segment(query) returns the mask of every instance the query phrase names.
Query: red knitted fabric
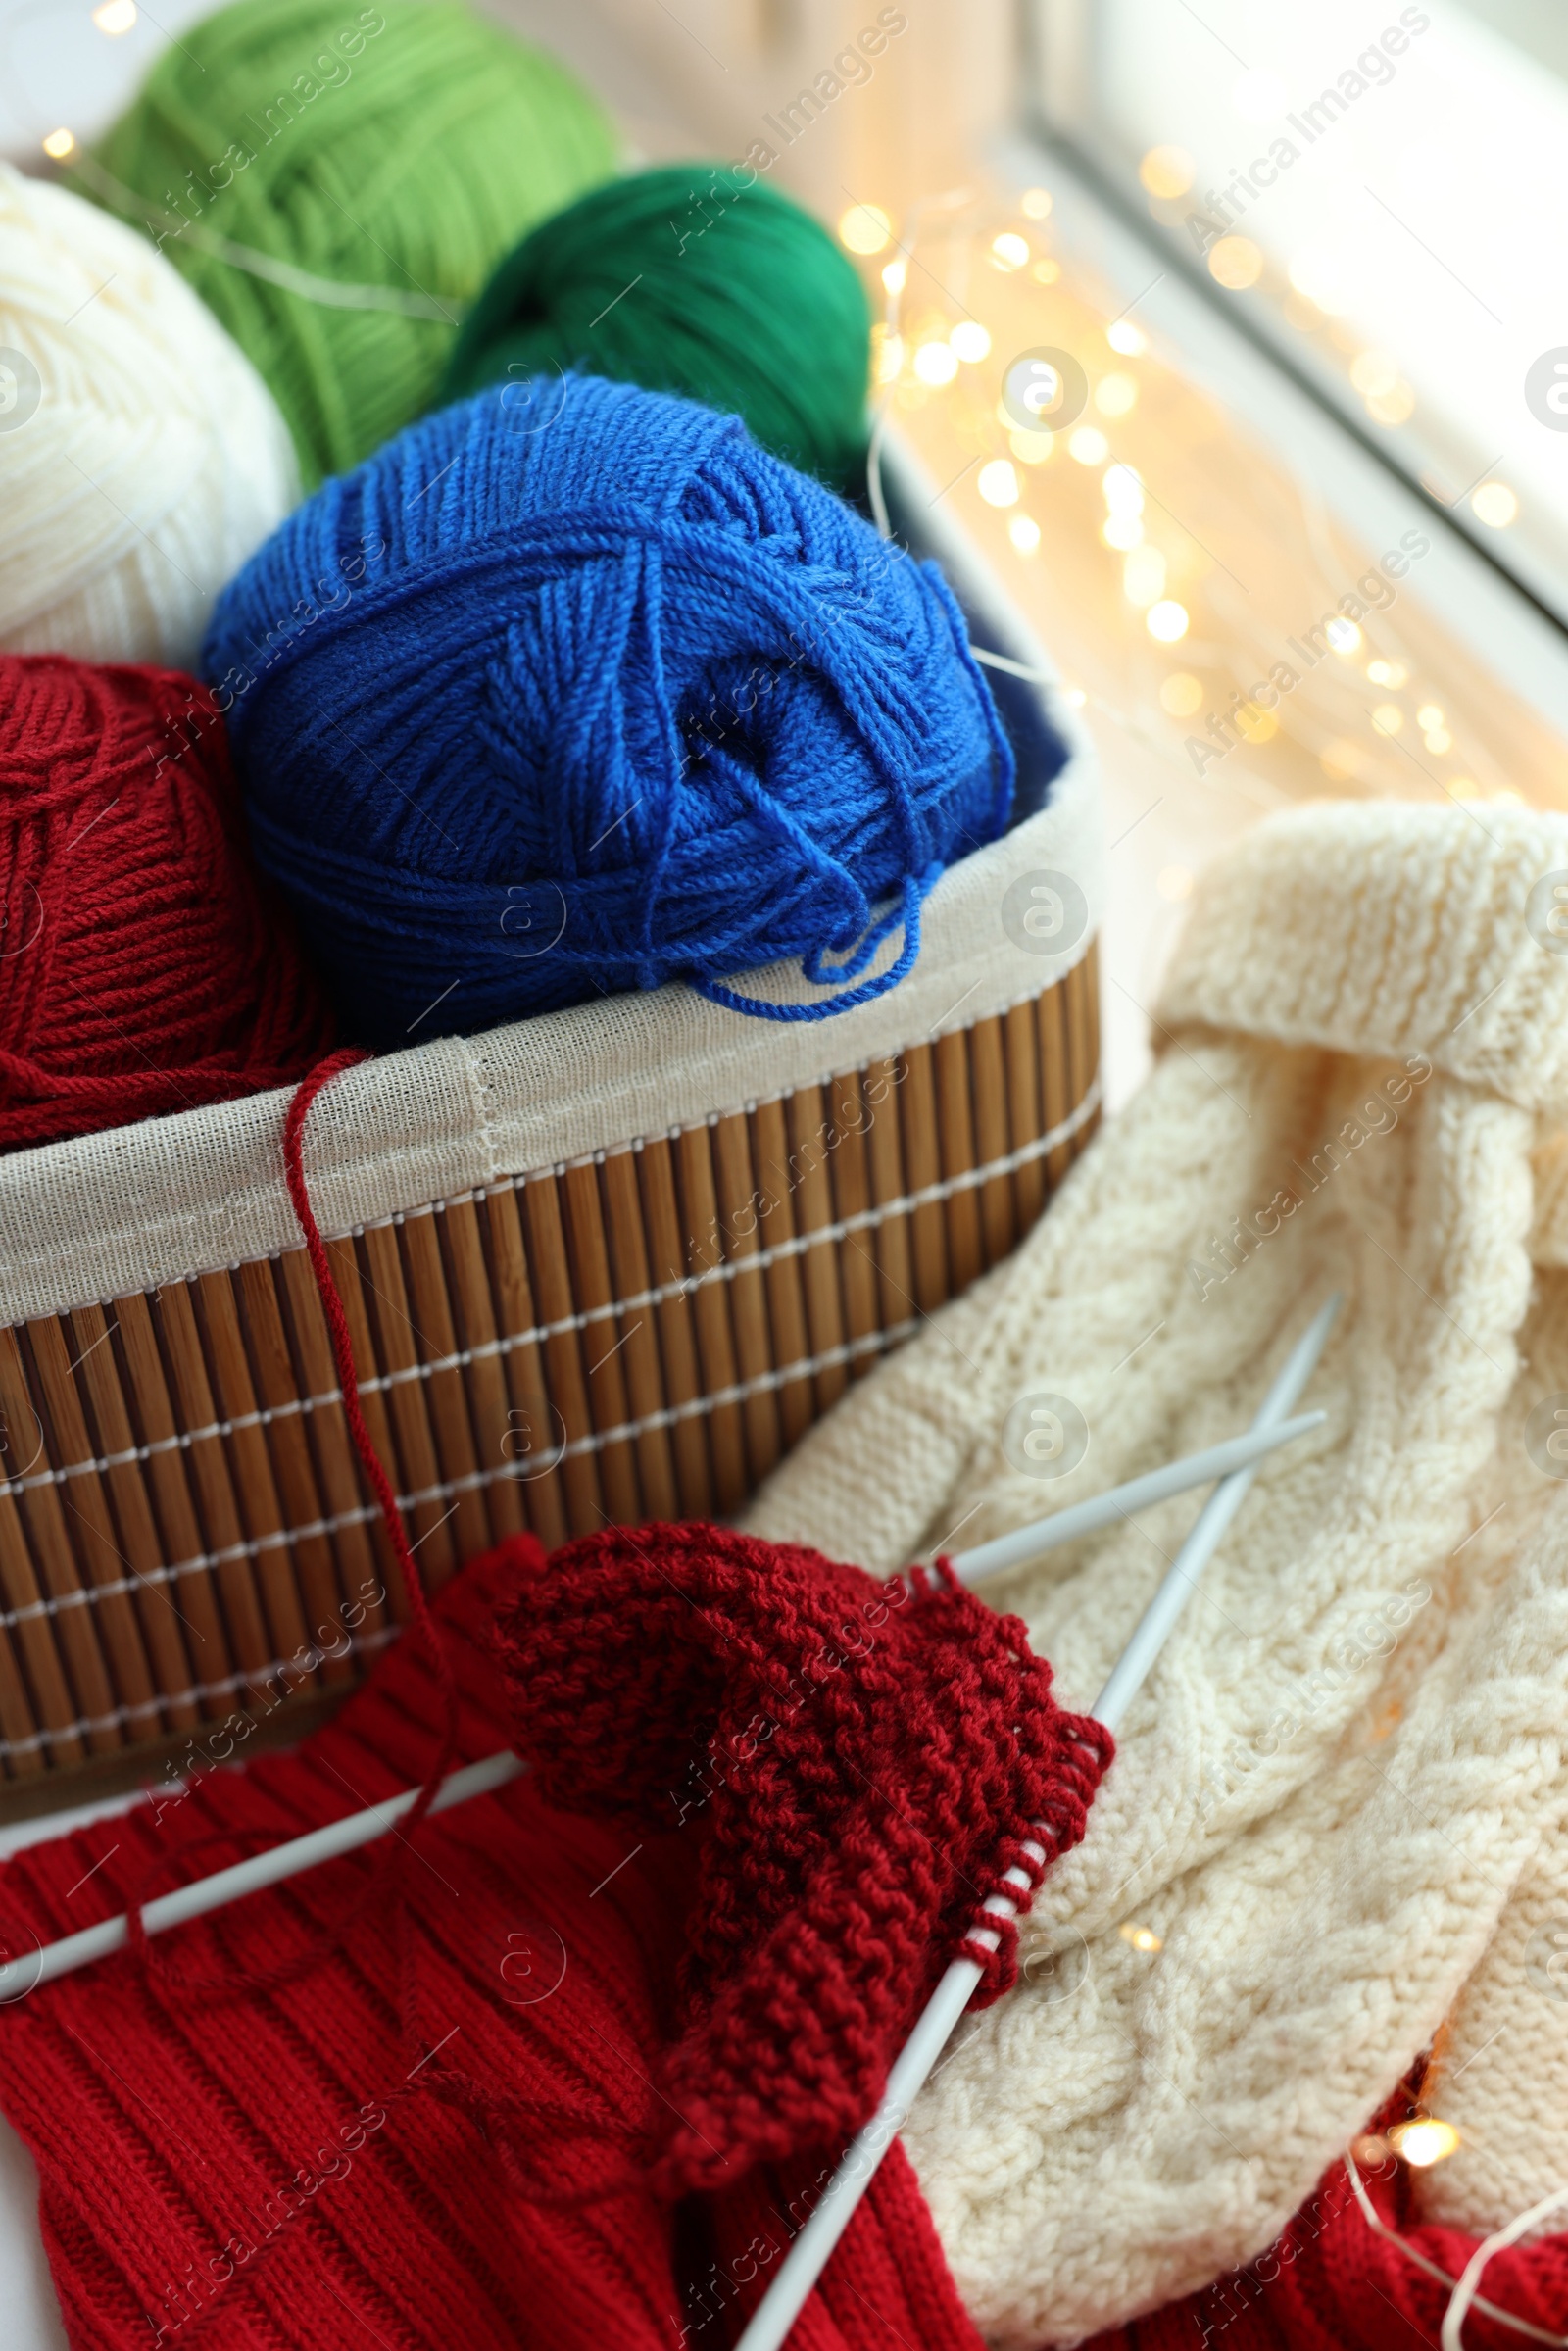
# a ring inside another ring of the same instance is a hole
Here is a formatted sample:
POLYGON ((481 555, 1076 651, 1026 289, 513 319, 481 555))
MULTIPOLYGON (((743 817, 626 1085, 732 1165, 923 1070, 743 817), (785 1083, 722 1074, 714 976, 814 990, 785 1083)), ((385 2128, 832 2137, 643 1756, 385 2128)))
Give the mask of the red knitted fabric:
POLYGON ((149 668, 99 668, 46 655, 0 658, 0 1149, 22 1148, 263 1090, 299 1076, 331 1042, 331 1016, 302 959, 283 906, 250 864, 222 721, 206 689, 189 676, 149 668))
MULTIPOLYGON (((216 2004, 178 1984, 240 1975, 319 1946, 384 1861, 375 1846, 159 1939, 151 1977, 126 1953, 0 2009, 0 2101, 38 2161, 45 2241, 74 2346, 120 2351, 196 2340, 216 2351, 326 2351, 378 2340, 396 2351, 721 2351, 763 2289, 839 2151, 828 2099, 790 2107, 810 2151, 681 2204, 654 2191, 646 2165, 671 2138, 666 2053, 681 2030, 680 1964, 698 1877, 715 1887, 711 1804, 671 1835, 562 1814, 531 1778, 417 1826, 405 1858, 401 1899, 372 1900, 346 1940, 301 1978, 216 2004), (464 2102, 477 2083, 490 2111, 464 2102)), ((444 1709, 423 1644, 405 1639, 330 1726, 290 1756, 206 1775, 182 1802, 139 1809, 20 1855, 0 1876, 0 1924, 14 1952, 416 1782, 436 1758, 444 1709)), ((894 2147, 792 2338, 793 2351, 982 2351, 958 2302, 906 2157, 894 2147)), ((521 1544, 467 1569, 436 1601, 459 1696, 457 1758, 466 1762, 507 1744, 509 1696, 491 1648, 496 1611, 507 1602, 515 1644, 518 1572, 528 1572, 542 1661, 552 1636, 521 1544)), ((983 1737, 1000 1665, 986 1661, 969 1681, 945 1641, 959 1606, 946 1594, 909 1612, 955 1684, 944 1712, 956 1745, 974 1699, 983 1737)), ((671 1670, 627 1644, 622 1710, 656 1715, 658 1687, 692 1678, 690 1642, 671 1670)), ((703 1984, 745 1960, 725 1932, 692 1936, 703 1984)), ((796 2008, 787 2002, 756 2055, 768 2098, 796 2008)), ((1019 1721, 1046 1704, 1026 1659, 1009 1670, 1019 1721)), ((801 1713, 842 1724, 833 1684, 815 1686, 801 1713)), ((742 2048, 724 2042, 733 2112, 746 2110, 742 2048)), ((816 1815, 798 1797, 789 1843, 811 1850, 816 1815)), ((938 1964, 929 1914, 910 1985, 938 1964)), ((956 1928, 974 1897, 939 1872, 956 1928)), ((868 1971, 884 1965, 883 1942, 864 1931, 856 1945, 868 1971)), ((619 1540, 605 1548, 604 1591, 623 1576, 619 1540)), ((590 1547, 567 1553, 572 1582, 592 1582, 590 1547)), ((820 1738, 814 1754, 829 1785, 846 1772, 820 1738)), ((953 1799, 955 1835, 973 1859, 962 1801, 953 1799)), ((748 1640, 738 1590, 730 1588, 734 1640, 748 1640)), ((699 1544, 676 1572, 697 1586, 699 1544)), ((609 1671, 608 1627, 596 1626, 600 1660, 609 1671)))
MULTIPOLYGON (((1113 1748, 1104 1727, 1055 1706, 1048 1664, 1031 1655, 1021 1620, 998 1615, 942 1570, 883 1584, 857 1568, 707 1525, 612 1529, 568 1545, 523 1576, 518 1602, 502 1620, 502 1656, 514 1696, 514 1744, 541 1768, 543 1787, 556 1804, 623 1823, 629 1840, 702 1821, 697 1899, 682 1975, 684 2028, 660 2077, 668 2102, 659 2179, 671 2189, 732 2181, 748 2164, 853 2132, 876 2107, 891 2063, 936 1980, 1007 1869, 1021 1869, 1032 1889, 1052 1861, 1082 1837, 1089 1803, 1113 1748)), ((969 1946, 988 1971, 977 2005, 1012 1984, 1016 1930, 993 1919, 1001 1948, 969 1946)))
MULTIPOLYGON (((1317 2190, 1265 2256, 1206 2289, 1143 2320, 1098 2336, 1084 2351, 1201 2351, 1206 2344, 1235 2351, 1436 2351, 1451 2287, 1427 2275, 1396 2246, 1373 2230, 1359 2210, 1343 2160, 1332 2167, 1317 2190)), ((1568 2235, 1555 2235, 1498 2253, 1486 2267, 1479 2289, 1484 2298, 1553 2335, 1568 2333, 1568 2235)), ((1395 2165, 1387 2179, 1362 2174, 1380 2220, 1452 2279, 1459 2278, 1479 2240, 1460 2231, 1414 2222, 1410 2174, 1395 2165)), ((1520 2351, 1530 2338, 1471 2306, 1462 2329, 1466 2351, 1520 2351)))

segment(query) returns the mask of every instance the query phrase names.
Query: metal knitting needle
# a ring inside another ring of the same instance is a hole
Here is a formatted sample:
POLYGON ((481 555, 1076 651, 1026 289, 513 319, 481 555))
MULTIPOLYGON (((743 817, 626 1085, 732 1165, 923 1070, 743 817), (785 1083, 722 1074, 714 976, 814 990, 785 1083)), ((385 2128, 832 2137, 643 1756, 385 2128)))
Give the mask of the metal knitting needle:
MULTIPOLYGON (((902 2127, 983 1975, 983 1967, 966 1958, 952 1962, 890 2073, 885 2093, 873 2117, 857 2135, 818 2203, 797 2237, 736 2346, 736 2351, 780 2351, 895 2134, 902 2127)), ((1095 1702, 1093 1713, 1106 1728, 1116 1729, 1166 1641, 1196 1582, 1231 1523, 1256 1473, 1256 1462, 1228 1476, 1209 1498, 1095 1702)), ((1278 1429, 1298 1399, 1317 1363, 1340 1302, 1338 1294, 1325 1304, 1288 1356, 1254 1420, 1253 1430, 1278 1429)), ((1003 1921, 1017 1916, 1016 1904, 1001 1893, 989 1897, 983 1908, 1003 1921)), ((1028 1888, 1024 1874, 1008 1872, 1021 1892, 1028 1888)))
MULTIPOLYGON (((148 1935, 161 1933, 372 1841, 392 1828, 415 1806, 420 1790, 413 1788, 381 1803, 343 1818, 147 1903, 141 1914, 148 1935)), ((128 1918, 122 1914, 0 1966, 0 2003, 17 2000, 43 1984, 109 1955, 128 1942, 128 1918)), ((524 1762, 509 1750, 455 1771, 441 1784, 428 1808, 433 1815, 504 1785, 528 1770, 524 1762)))
POLYGON ((1271 1428, 1257 1424, 1247 1432, 1126 1482, 1107 1492, 951 1557, 950 1564, 960 1582, 971 1586, 1009 1567, 1039 1557, 1053 1549, 1190 1489, 1226 1478, 1324 1423, 1327 1413, 1316 1410, 1288 1419, 1271 1428))
MULTIPOLYGON (((951 1565, 967 1585, 1036 1556, 1162 1499, 1254 1464, 1268 1452, 1320 1425, 1326 1416, 1319 1410, 1253 1430, 1129 1481, 1096 1497, 954 1557, 951 1565)), ((413 1788, 145 1904, 142 1921, 148 1935, 158 1934, 368 1844, 391 1829, 415 1804, 419 1790, 413 1788)), ((128 1940, 127 1917, 122 1914, 26 1955, 0 1964, 0 2004, 121 1949, 128 1940)), ((514 1753, 506 1750, 449 1775, 429 1806, 432 1815, 505 1785, 527 1768, 514 1753)))

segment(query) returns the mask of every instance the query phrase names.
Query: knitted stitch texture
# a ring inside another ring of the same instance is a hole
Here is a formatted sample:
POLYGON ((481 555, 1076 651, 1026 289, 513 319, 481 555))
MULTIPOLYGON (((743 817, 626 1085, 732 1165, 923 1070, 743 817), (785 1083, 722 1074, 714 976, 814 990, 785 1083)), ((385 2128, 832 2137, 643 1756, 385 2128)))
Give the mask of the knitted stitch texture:
MULTIPOLYGON (((518 1751, 538 1761, 549 1799, 648 1835, 706 1814, 693 1923, 680 1978, 687 2022, 662 2077, 670 2116, 657 2177, 667 2189, 719 2185, 747 2163, 855 2131, 875 2107, 890 2064, 926 1995, 1006 1870, 1020 1867, 1032 1883, 1083 1835, 1088 1807, 1112 1749, 1104 1728, 1054 1706, 1049 1665, 1029 1652, 1022 1629, 942 1576, 880 1583, 858 1569, 709 1526, 611 1530, 568 1545, 523 1578, 502 1635, 518 1751)), ((997 1950, 971 1949, 987 1969, 977 2006, 1014 1983, 1016 1926, 1006 1925, 997 1950)))
MULTIPOLYGON (((1205 877, 1157 1013, 1163 1057, 1017 1253, 843 1402, 773 1478, 748 1524, 891 1569, 958 1523, 974 1543, 1247 1425, 1285 1350, 1331 1289, 1347 1302, 1308 1396, 1328 1425, 1267 1464, 1132 1711, 1084 1842, 1051 1877, 1020 1938, 1022 1979, 929 2083, 906 2134, 961 2289, 988 2339, 1012 2351, 1073 2341, 1200 2286, 1258 2254, 1436 2035, 1427 2099, 1465 2134, 1459 2151, 1415 2185, 1416 2217, 1490 2231, 1568 2178, 1568 2034, 1554 1978, 1568 1907, 1568 1500, 1549 1443, 1568 1402, 1568 1287, 1562 1130, 1568 1126, 1568 965, 1539 906, 1568 862, 1568 821, 1521 810, 1338 806, 1303 808, 1261 825, 1205 877), (1042 1479, 1023 1443, 1044 1396, 1082 1414, 1088 1451, 1042 1479)), ((986 1587, 1020 1613, 1074 1702, 1093 1693, 1196 1514, 1189 1497, 986 1587)))
MULTIPOLYGON (((638 1584, 628 1537, 570 1546, 556 1593, 530 1543, 515 1543, 466 1570, 434 1602, 459 1693, 458 1761, 501 1748, 527 1694, 497 1672, 493 1628, 503 1618, 507 1664, 535 1674, 560 1737, 534 1739, 553 1785, 592 1820, 551 1809, 533 1777, 418 1825, 403 1863, 400 1899, 354 1910, 387 1858, 382 1847, 325 1866, 156 1942, 147 1974, 128 1953, 0 2008, 0 2100, 39 2165, 43 2236, 74 2347, 120 2351, 199 2338, 220 2351, 332 2351, 363 2334, 408 2351, 448 2343, 467 2351, 719 2351, 805 2219, 836 2157, 845 2074, 858 2067, 866 2110, 888 2051, 870 2047, 871 2023, 893 2037, 990 1871, 981 1793, 1007 1819, 1060 1793, 1037 1763, 921 1769, 888 1722, 898 1683, 930 1742, 959 1757, 1006 1754, 1012 1722, 1061 1739, 1041 1667, 994 1618, 974 1663, 957 1653, 977 1605, 944 1589, 904 1603, 853 1570, 822 1575, 832 1607, 811 1604, 805 1557, 770 1562, 760 1544, 648 1536, 638 1584), (854 1760, 911 1773, 897 1808, 955 1844, 939 1856, 904 1848, 912 1874, 904 1915, 830 1921, 831 1833, 855 1836, 854 1760), (788 2132, 759 2128, 802 2011, 786 1984, 776 2005, 725 1997, 735 1977, 770 1978, 832 1924, 858 1964, 820 1981, 840 1997, 838 2069, 818 2058, 818 2090, 792 2092, 788 2132), (569 1593, 588 1610, 603 1721, 641 1720, 663 1743, 639 1765, 649 1819, 629 1836, 625 1803, 573 1707, 586 1686, 563 1663, 569 1593), (710 1752, 744 1704, 771 1703, 790 1769, 771 1758, 747 1784, 782 1808, 736 1840, 739 1769, 710 1752), (650 1634, 659 1561, 694 1633, 662 1654, 616 1633, 616 1596, 650 1634), (658 1799, 696 1761, 718 1791, 675 1833, 658 1799), (795 1682, 753 1664, 773 1615, 796 1630, 795 1682), (703 2046, 729 2068, 701 2108, 671 2116, 703 2046), (725 2173, 722 2192, 672 2203, 673 2155, 725 2173), (866 1655, 829 1666, 821 1637, 852 1610, 866 1655), (313 1953, 308 1971, 259 1991, 240 1977, 313 1953), (735 1886, 767 1911, 749 1951, 735 1886), (729 2147, 705 2150, 690 2131, 718 2120, 729 2147), (751 2168, 748 2132, 788 2158, 751 2168), (795 1940, 785 1917, 791 1876, 804 1889, 795 1940), (917 1904, 934 1886, 950 1896, 941 1918, 917 1904), (759 2033, 750 2084, 740 2025, 759 2033), (906 1999, 891 2005, 879 1979, 898 1975, 906 1999), (851 1688, 878 1731, 858 1730, 851 1688)), ((440 1748, 443 1706, 423 1644, 405 1639, 330 1726, 290 1756, 201 1776, 189 1790, 20 1854, 0 1876, 0 1928, 16 1953, 421 1780, 440 1748)), ((978 2350, 901 2147, 893 2147, 792 2339, 797 2351, 978 2350)))
POLYGON ((158 668, 97 668, 57 656, 0 657, 0 1149, 19 1149, 266 1090, 300 1076, 332 1042, 332 1021, 278 896, 251 865, 222 722, 206 689, 191 677, 158 668))

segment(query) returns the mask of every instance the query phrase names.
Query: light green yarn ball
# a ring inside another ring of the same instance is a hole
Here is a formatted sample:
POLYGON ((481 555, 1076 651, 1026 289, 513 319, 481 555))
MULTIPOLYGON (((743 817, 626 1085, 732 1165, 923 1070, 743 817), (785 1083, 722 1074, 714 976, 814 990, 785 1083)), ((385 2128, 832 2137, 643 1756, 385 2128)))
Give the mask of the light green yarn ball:
POLYGON ((168 49, 135 101, 81 166, 80 185, 151 235, 205 299, 268 382, 292 431, 307 485, 357 463, 424 409, 436 393, 463 316, 503 255, 533 225, 613 171, 616 139, 603 109, 563 67, 452 0, 384 0, 359 10, 348 0, 244 0, 194 25, 168 49), (340 285, 390 289, 420 317, 383 308, 338 306, 299 287, 298 272, 340 285), (254 257, 280 267, 281 284, 259 272, 254 257))

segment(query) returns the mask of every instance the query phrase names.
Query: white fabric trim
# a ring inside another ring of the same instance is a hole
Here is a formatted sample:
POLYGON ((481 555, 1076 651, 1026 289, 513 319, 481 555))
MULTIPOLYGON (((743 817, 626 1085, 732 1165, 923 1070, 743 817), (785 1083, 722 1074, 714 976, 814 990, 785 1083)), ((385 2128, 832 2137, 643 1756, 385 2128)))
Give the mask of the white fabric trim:
MULTIPOLYGON (((552 1167, 733 1111, 986 1018, 1054 983, 1086 955, 1104 901, 1102 813, 1092 748, 1079 717, 1053 683, 1039 689, 1052 724, 1071 753, 1043 810, 947 872, 926 900, 917 965, 889 995, 820 1023, 770 1023, 731 1012, 682 986, 612 998, 466 1038, 446 1039, 375 1060, 336 1081, 312 1111, 306 1163, 321 1229, 335 1235, 532 1170, 552 1167), (1010 882, 1034 870, 1065 871, 1082 889, 1089 912, 1085 934, 1055 957, 1020 949, 1003 928, 1000 907, 1010 882)), ((13 1154, 0 1161, 0 1325, 61 1312, 279 1252, 300 1241, 280 1170, 285 1089, 13 1154)), ((927 504, 908 460, 891 450, 888 468, 906 512, 920 514, 920 551, 938 555, 991 644, 1050 678, 1050 665, 939 506, 927 504)), ((739 976, 744 991, 782 1002, 819 997, 795 968, 778 965, 739 976)))

